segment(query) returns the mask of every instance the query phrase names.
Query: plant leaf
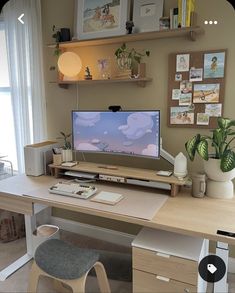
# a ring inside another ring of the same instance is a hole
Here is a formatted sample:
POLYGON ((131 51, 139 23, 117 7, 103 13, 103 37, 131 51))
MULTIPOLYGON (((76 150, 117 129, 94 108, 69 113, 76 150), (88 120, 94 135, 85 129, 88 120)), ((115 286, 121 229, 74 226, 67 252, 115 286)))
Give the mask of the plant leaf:
POLYGON ((226 150, 228 151, 225 151, 221 159, 221 162, 220 167, 223 172, 227 172, 233 170, 235 167, 235 155, 234 151, 230 150, 226 150))
POLYGON ((197 134, 197 135, 193 137, 193 138, 189 140, 185 143, 185 147, 191 161, 193 161, 195 156, 196 151, 198 143, 200 142, 200 134, 197 134))
POLYGON ((205 160, 208 161, 209 157, 208 152, 208 144, 207 140, 202 140, 198 143, 197 147, 197 151, 200 156, 205 160))
POLYGON ((229 118, 218 117, 217 123, 218 121, 218 126, 223 129, 227 129, 232 126, 235 126, 235 120, 227 119, 229 118))

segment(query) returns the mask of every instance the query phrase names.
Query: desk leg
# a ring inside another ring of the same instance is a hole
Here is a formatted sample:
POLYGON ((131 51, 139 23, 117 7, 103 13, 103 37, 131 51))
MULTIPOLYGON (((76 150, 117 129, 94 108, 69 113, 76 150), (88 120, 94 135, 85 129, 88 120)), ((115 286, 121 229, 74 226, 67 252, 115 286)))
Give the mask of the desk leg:
POLYGON ((33 216, 25 215, 25 221, 26 237, 26 241, 27 253, 8 266, 0 272, 0 281, 4 281, 12 274, 28 262, 33 258, 33 248, 32 233, 35 226, 36 220, 36 216, 33 216))
POLYGON ((228 291, 227 275, 228 273, 228 258, 229 252, 228 245, 227 243, 217 242, 216 251, 216 255, 223 259, 223 260, 225 263, 226 267, 226 271, 225 275, 220 281, 215 283, 214 286, 214 293, 227 293, 228 291))

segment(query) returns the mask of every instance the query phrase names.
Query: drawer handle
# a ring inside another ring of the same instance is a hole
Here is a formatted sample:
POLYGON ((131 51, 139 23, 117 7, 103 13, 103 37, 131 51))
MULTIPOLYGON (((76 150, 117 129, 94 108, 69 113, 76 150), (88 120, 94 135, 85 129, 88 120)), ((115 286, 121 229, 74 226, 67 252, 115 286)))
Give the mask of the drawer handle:
POLYGON ((157 279, 165 282, 169 282, 170 280, 170 279, 162 276, 158 276, 158 274, 156 277, 157 279))
POLYGON ((170 255, 163 253, 157 252, 156 255, 161 257, 170 258, 170 255))

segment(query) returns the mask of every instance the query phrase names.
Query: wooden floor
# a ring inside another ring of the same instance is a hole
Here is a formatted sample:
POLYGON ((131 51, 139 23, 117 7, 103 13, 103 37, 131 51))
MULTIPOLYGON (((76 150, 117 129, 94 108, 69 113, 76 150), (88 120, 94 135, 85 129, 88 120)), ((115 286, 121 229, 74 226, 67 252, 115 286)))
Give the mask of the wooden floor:
MULTIPOLYGON (((31 267, 32 261, 27 264, 11 276, 5 281, 0 283, 0 293, 12 292, 19 293, 26 292, 27 288, 29 271, 31 267)), ((116 245, 108 243, 104 241, 97 240, 76 234, 66 232, 62 232, 62 238, 66 238, 66 240, 70 242, 75 244, 79 242, 79 246, 83 247, 87 247, 101 249, 101 248, 120 252, 130 253, 130 248, 123 247, 116 245)), ((25 244, 25 239, 21 239, 16 241, 7 243, 6 244, 0 243, 0 269, 4 268, 5 266, 13 261, 19 257, 26 251, 25 244)), ((112 293, 132 293, 132 284, 129 282, 123 282, 110 280, 109 279, 112 293)), ((47 278, 42 278, 39 285, 38 292, 43 293, 55 293, 51 280, 47 278)), ((87 293, 92 293, 99 292, 97 282, 95 277, 88 277, 88 280, 86 290, 87 293)), ((229 274, 229 293, 235 292, 235 274, 229 274)), ((212 286, 209 284, 207 292, 212 292, 212 286)))

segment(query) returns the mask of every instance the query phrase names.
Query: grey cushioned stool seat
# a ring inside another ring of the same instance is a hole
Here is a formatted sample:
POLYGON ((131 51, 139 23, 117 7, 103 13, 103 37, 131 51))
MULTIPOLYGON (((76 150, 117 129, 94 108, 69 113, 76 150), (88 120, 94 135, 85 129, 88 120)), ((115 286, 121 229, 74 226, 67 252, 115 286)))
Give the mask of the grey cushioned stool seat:
POLYGON ((38 266, 44 271, 50 275, 60 279, 76 279, 81 277, 86 272, 90 270, 98 260, 99 256, 98 252, 88 249, 82 249, 65 242, 61 240, 56 239, 52 239, 46 241, 40 245, 36 250, 35 255, 35 261, 38 266))
POLYGON ((54 284, 58 292, 64 291, 64 284, 68 285, 74 293, 76 292, 85 293, 85 286, 88 274, 93 267, 95 269, 99 287, 101 293, 111 293, 110 288, 105 269, 102 263, 98 261, 99 257, 99 253, 96 251, 88 249, 79 248, 73 245, 57 239, 50 239, 39 245, 35 252, 34 261, 31 268, 29 277, 28 292, 32 293, 37 292, 37 289, 40 276, 46 276, 54 279, 54 284))

